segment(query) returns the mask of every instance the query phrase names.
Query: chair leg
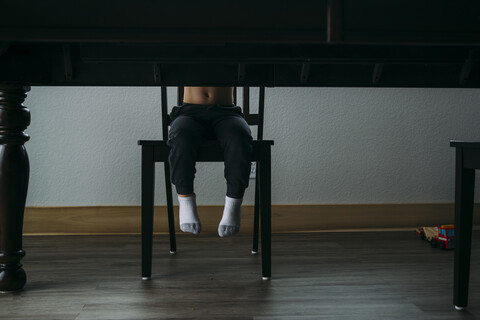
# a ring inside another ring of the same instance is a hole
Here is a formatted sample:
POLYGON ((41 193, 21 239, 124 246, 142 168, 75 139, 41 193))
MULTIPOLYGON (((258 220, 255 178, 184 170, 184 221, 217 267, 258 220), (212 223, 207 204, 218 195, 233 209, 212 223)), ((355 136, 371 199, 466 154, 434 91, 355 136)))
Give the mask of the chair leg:
POLYGON ((271 277, 271 151, 269 147, 260 161, 260 172, 259 176, 260 190, 261 233, 262 259, 262 280, 269 280, 271 277))
POLYGON ((165 173, 166 195, 167 205, 167 209, 169 229, 170 243, 170 253, 175 255, 176 251, 176 244, 174 214, 173 206, 172 191, 172 186, 170 178, 170 170, 168 162, 164 162, 165 173))
POLYGON ((142 279, 147 279, 151 278, 152 260, 153 224, 154 212, 154 183, 155 165, 153 157, 153 147, 146 146, 142 146, 142 186, 141 197, 142 225, 141 229, 142 235, 142 279))
MULTIPOLYGON (((254 218, 253 235, 252 254, 257 254, 258 252, 259 229, 260 206, 259 187, 259 171, 258 169, 256 173, 255 188, 255 195, 254 214, 254 218)), ((257 169, 259 166, 257 162, 257 164, 257 169)))
POLYGON ((456 153, 456 170, 455 203, 455 243, 454 266, 454 304, 456 309, 460 310, 464 308, 468 305, 469 275, 470 271, 471 240, 472 236, 472 224, 474 201, 475 169, 467 169, 463 167, 463 152, 462 148, 457 148, 456 153))

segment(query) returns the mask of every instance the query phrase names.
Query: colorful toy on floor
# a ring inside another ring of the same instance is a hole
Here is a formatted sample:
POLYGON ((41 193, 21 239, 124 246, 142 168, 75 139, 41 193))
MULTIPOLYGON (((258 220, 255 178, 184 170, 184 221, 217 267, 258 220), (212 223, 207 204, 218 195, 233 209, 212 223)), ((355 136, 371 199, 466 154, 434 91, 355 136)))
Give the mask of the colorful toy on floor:
POLYGON ((454 249, 454 225, 443 225, 439 227, 420 227, 415 230, 417 234, 421 239, 426 240, 430 243, 433 248, 438 247, 443 250, 448 249, 454 249))

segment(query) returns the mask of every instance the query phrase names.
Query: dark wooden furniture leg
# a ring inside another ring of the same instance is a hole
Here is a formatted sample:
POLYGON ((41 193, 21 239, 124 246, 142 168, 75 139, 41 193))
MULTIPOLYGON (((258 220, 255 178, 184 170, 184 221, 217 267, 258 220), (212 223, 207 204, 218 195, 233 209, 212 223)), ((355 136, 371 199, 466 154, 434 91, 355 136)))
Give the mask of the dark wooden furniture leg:
POLYGON ((455 245, 454 268, 454 304, 456 308, 460 310, 467 306, 468 302, 468 297, 470 264, 472 229, 472 223, 474 200, 475 169, 465 167, 464 149, 457 146, 456 151, 455 213, 455 245))
MULTIPOLYGON (((252 254, 257 254, 258 252, 259 227, 260 207, 260 202, 259 191, 260 193, 259 187, 260 189, 259 182, 259 171, 257 170, 256 174, 255 187, 255 194, 254 215, 254 220, 253 237, 252 250, 252 254)), ((257 168, 260 166, 257 162, 257 168)))
POLYGON ((26 93, 30 88, 17 85, 6 85, 0 84, 0 291, 9 292, 21 290, 25 286, 26 280, 26 274, 22 268, 20 261, 26 253, 22 250, 22 242, 23 220, 29 177, 29 160, 24 144, 30 138, 23 132, 30 123, 30 111, 22 105, 26 97, 26 93))
POLYGON ((154 181, 155 167, 153 146, 142 146, 142 189, 141 193, 142 198, 141 202, 142 212, 142 279, 146 280, 151 278, 152 260, 153 229, 154 211, 154 181))
MULTIPOLYGON (((170 169, 168 161, 169 148, 163 148, 159 150, 155 149, 158 153, 156 155, 163 159, 165 159, 164 164, 165 182, 166 194, 167 210, 169 230, 170 242, 170 253, 175 255, 176 251, 176 242, 174 216, 173 204, 172 185, 170 177, 170 169)), ((170 119, 168 111, 167 92, 167 87, 163 86, 161 88, 161 98, 162 120, 162 132, 164 140, 168 140, 168 127, 170 123, 170 119)), ((181 105, 183 102, 183 87, 177 87, 177 105, 181 105)))
POLYGON ((175 255, 176 251, 176 242, 174 216, 173 204, 172 187, 170 176, 170 170, 168 161, 165 161, 164 164, 165 179, 166 195, 167 205, 168 223, 169 227, 170 245, 170 253, 175 255))
POLYGON ((260 179, 260 202, 261 224, 261 236, 262 258, 262 280, 269 280, 271 277, 271 149, 267 148, 261 159, 259 171, 260 179))
MULTIPOLYGON (((255 192, 254 220, 253 239, 252 250, 252 254, 258 254, 259 225, 260 209, 260 196, 259 173, 258 169, 256 173, 255 192)), ((264 109, 265 103, 265 87, 260 87, 259 92, 259 98, 258 121, 258 125, 257 140, 263 140, 264 109)), ((249 101, 249 97, 248 95, 244 97, 244 105, 248 107, 248 113, 249 111, 249 103, 245 104, 246 101, 249 101)), ((260 163, 256 162, 257 168, 259 168, 259 164, 260 163)), ((244 88, 244 94, 246 92, 244 88)))

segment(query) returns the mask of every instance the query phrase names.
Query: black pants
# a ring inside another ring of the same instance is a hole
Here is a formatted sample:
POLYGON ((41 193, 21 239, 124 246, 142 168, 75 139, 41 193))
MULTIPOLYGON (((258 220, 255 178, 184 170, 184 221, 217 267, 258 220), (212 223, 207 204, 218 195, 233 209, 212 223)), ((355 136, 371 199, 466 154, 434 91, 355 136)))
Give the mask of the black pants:
POLYGON ((177 190, 177 194, 191 194, 194 190, 193 183, 196 171, 195 166, 197 151, 204 139, 218 139, 224 151, 225 168, 224 173, 227 184, 227 196, 234 198, 242 198, 248 185, 251 162, 252 140, 250 129, 244 118, 240 107, 232 105, 209 105, 183 104, 182 106, 174 107, 170 115, 171 121, 168 144, 171 148, 169 156, 169 162, 171 170, 171 179, 177 190))

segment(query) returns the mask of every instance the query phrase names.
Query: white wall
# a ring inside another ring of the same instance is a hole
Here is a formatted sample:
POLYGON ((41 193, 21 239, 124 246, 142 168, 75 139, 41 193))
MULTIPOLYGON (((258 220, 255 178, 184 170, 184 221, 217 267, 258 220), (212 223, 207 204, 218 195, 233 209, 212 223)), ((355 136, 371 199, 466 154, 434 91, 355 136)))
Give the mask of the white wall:
MULTIPOLYGON (((454 202, 454 149, 449 147, 449 139, 480 140, 480 90, 452 89, 268 88, 266 92, 265 139, 274 139, 273 156, 273 204, 420 203, 454 202)), ((32 138, 26 143, 31 165, 30 185, 27 200, 27 206, 140 205, 140 148, 135 141, 139 139, 161 139, 160 88, 123 88, 83 87, 61 88, 33 87, 25 104, 31 111, 32 123, 26 131, 32 138)), ((226 187, 223 177, 223 164, 198 164, 196 191, 199 204, 222 204, 226 187)), ((164 203, 163 167, 157 164, 157 204, 164 203)), ((245 204, 253 203, 253 187, 247 190, 245 204)), ((176 101, 173 89, 168 92, 171 105, 176 101)), ((480 193, 478 187, 476 193, 476 201, 480 193)))

